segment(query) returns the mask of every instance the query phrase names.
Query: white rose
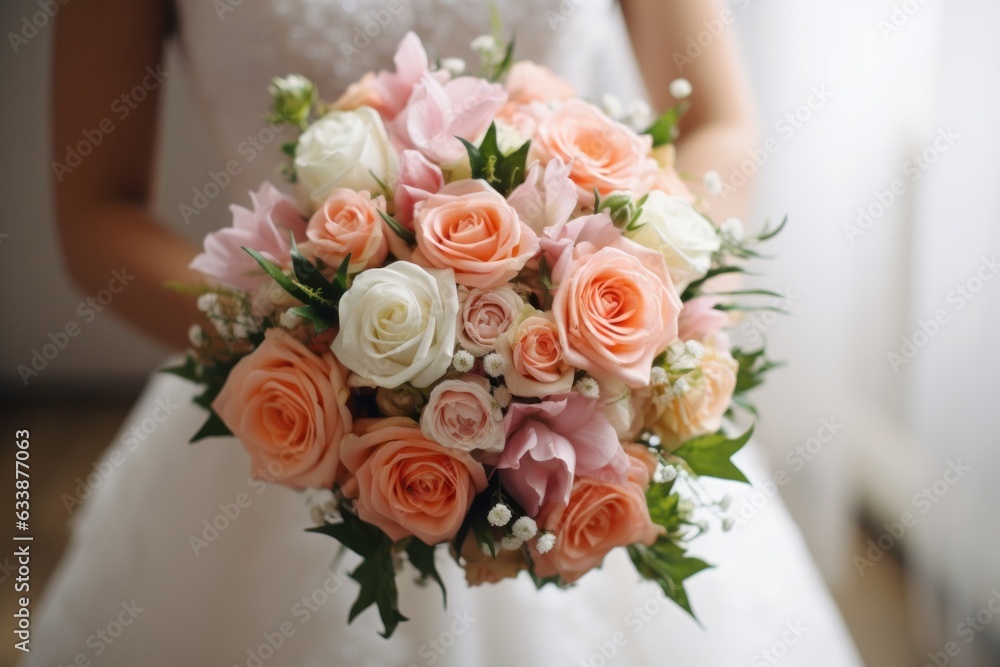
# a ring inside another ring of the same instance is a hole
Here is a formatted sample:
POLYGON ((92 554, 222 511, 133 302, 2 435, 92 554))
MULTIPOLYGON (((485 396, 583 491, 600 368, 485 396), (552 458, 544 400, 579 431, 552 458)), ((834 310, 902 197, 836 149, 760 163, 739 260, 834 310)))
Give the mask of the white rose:
POLYGON ((366 383, 381 387, 394 388, 408 381, 417 388, 427 387, 446 373, 451 363, 455 340, 458 297, 454 274, 451 269, 425 269, 409 262, 396 262, 386 267, 368 270, 357 275, 351 287, 341 299, 339 307, 340 329, 331 347, 338 359, 366 383))
POLYGON ((719 249, 721 240, 713 224, 698 212, 684 199, 655 190, 650 192, 643 206, 638 222, 640 226, 626 235, 637 243, 663 254, 673 283, 679 294, 691 282, 704 276, 710 268, 712 255, 719 249))
POLYGON ((315 205, 319 205, 334 188, 343 187, 357 191, 382 192, 376 177, 392 190, 398 169, 398 160, 381 119, 375 110, 364 106, 350 111, 333 111, 311 125, 301 136, 298 143, 294 162, 298 179, 315 205))

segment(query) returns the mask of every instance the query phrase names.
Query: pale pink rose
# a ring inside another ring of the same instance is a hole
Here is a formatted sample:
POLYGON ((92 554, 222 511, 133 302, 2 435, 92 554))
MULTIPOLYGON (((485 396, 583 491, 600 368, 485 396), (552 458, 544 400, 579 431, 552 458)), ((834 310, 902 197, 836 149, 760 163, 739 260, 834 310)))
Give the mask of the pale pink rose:
POLYGON ((524 306, 524 302, 508 283, 485 290, 476 288, 470 290, 464 287, 459 289, 460 305, 458 319, 457 338, 461 347, 476 356, 484 356, 494 350, 498 336, 507 331, 517 318, 524 306))
POLYGON ((665 529, 652 522, 642 486, 636 482, 612 483, 582 477, 574 485, 568 501, 564 503, 552 503, 543 508, 539 516, 539 525, 556 535, 554 548, 545 555, 534 553, 535 575, 541 577, 560 575, 567 582, 574 582, 602 562, 604 558, 613 548, 634 544, 652 545, 665 529))
POLYGON ((399 172, 394 191, 394 218, 409 229, 413 229, 412 221, 415 204, 423 201, 439 191, 445 182, 440 168, 426 159, 420 152, 412 150, 405 150, 401 152, 399 172))
POLYGON ((481 179, 451 182, 434 195, 416 207, 414 224, 418 250, 413 254, 413 261, 424 266, 454 269, 456 281, 461 285, 484 289, 505 283, 513 279, 538 249, 538 238, 531 229, 519 219, 517 213, 502 196, 481 179))
POLYGON ((559 286, 553 302, 553 309, 567 361, 575 367, 597 374, 607 374, 617 377, 630 387, 641 387, 649 384, 652 361, 676 336, 680 302, 669 281, 648 268, 637 257, 615 247, 607 247, 593 253, 574 259, 567 271, 568 276, 559 286))
POLYGON ((478 451, 497 454, 503 450, 505 437, 502 411, 492 398, 490 381, 480 375, 466 374, 458 378, 443 380, 434 387, 420 418, 421 430, 428 439, 449 448, 467 452, 478 451))
POLYGON ((380 266, 384 263, 389 251, 387 236, 392 233, 379 214, 387 209, 385 199, 381 194, 373 199, 368 191, 356 191, 345 188, 337 188, 331 192, 309 221, 306 233, 309 242, 301 247, 303 254, 320 259, 329 267, 338 268, 350 253, 349 271, 353 273, 380 266))
POLYGON ((730 339, 724 330, 729 324, 729 316, 724 312, 715 308, 719 300, 709 296, 704 296, 691 299, 684 303, 678 319, 678 338, 685 342, 693 340, 704 343, 710 343, 719 349, 728 350, 730 346, 730 339))
POLYGON ((515 578, 521 570, 526 570, 528 566, 522 550, 501 550, 497 546, 496 553, 496 558, 483 552, 478 543, 473 531, 469 531, 461 547, 461 555, 468 585, 477 586, 486 583, 494 584, 508 578, 515 578))
POLYGON ((367 106, 381 112, 383 106, 381 97, 376 88, 377 75, 372 72, 366 72, 360 80, 349 85, 347 89, 330 107, 330 109, 347 111, 356 109, 362 106, 367 106))
POLYGON ((722 419, 731 402, 737 381, 738 364, 728 352, 706 346, 704 355, 699 360, 700 374, 692 379, 686 392, 679 396, 672 393, 666 395, 658 388, 654 388, 647 416, 647 425, 662 441, 665 446, 675 447, 697 436, 717 432, 722 424, 722 419))
POLYGON ((293 234, 298 242, 305 239, 306 221, 303 214, 294 200, 284 195, 272 184, 265 182, 257 191, 251 192, 252 210, 235 205, 229 206, 233 217, 232 226, 207 234, 204 243, 204 251, 191 262, 190 267, 211 279, 230 287, 251 291, 265 280, 270 280, 255 260, 243 250, 242 246, 254 249, 276 264, 283 266, 289 263, 290 239, 293 234))
POLYGON ((551 314, 538 311, 528 306, 522 312, 514 326, 496 340, 496 350, 506 362, 504 376, 506 386, 515 397, 538 398, 569 392, 572 388, 575 370, 565 360, 559 335, 559 331, 551 314))
POLYGON ((610 118, 594 106, 581 100, 569 100, 539 124, 529 151, 529 160, 539 159, 545 163, 557 156, 571 166, 570 177, 577 186, 581 202, 591 206, 594 202, 594 188, 603 196, 615 191, 637 190, 642 177, 648 172, 653 159, 648 156, 651 146, 651 136, 638 134, 626 126, 610 118))
POLYGON ((522 221, 526 223, 540 236, 547 227, 565 223, 570 217, 577 205, 577 188, 569 177, 570 169, 560 158, 555 158, 542 168, 541 163, 535 162, 529 169, 524 182, 512 191, 508 198, 508 202, 518 213, 522 221))
POLYGON ((517 62, 510 68, 505 85, 510 102, 518 104, 526 104, 532 102, 549 102, 565 100, 576 96, 576 92, 571 84, 558 76, 548 68, 526 60, 517 62))
POLYGON ((552 115, 553 111, 548 105, 536 102, 525 104, 505 104, 497 113, 495 120, 512 128, 520 135, 528 139, 533 138, 541 122, 552 115))
POLYGON ((668 195, 680 197, 693 206, 697 203, 697 199, 673 167, 664 167, 647 173, 637 190, 637 194, 644 194, 653 190, 659 190, 668 195))
POLYGON ((507 442, 497 465, 502 485, 530 516, 535 516, 544 503, 567 503, 574 480, 579 476, 589 476, 621 483, 626 479, 629 466, 626 456, 613 429, 601 412, 596 409, 596 401, 574 393, 554 397, 537 404, 512 403, 505 418, 507 442))
POLYGON ((341 487, 347 497, 357 498, 357 511, 360 518, 378 527, 394 541, 413 535, 430 546, 444 542, 454 537, 466 516, 476 494, 486 488, 487 482, 484 468, 466 452, 447 448, 427 439, 416 422, 402 416, 378 420, 366 420, 357 424, 355 434, 347 435, 342 445, 343 463, 354 476, 341 487))
POLYGON ((265 338, 259 347, 236 364, 212 405, 214 410, 250 455, 254 476, 297 488, 328 488, 341 477, 340 454, 343 437, 352 430, 352 415, 346 404, 349 397, 346 381, 347 372, 328 350, 320 354, 311 352, 291 335, 280 329, 272 328, 265 331, 265 338))
POLYGON ((647 404, 650 398, 648 389, 633 389, 628 386, 620 379, 608 374, 598 374, 594 379, 598 381, 599 389, 599 408, 615 430, 620 440, 624 442, 634 440, 642 431, 645 427, 645 419, 647 412, 647 404))
POLYGON ((501 85, 475 77, 458 77, 443 84, 431 74, 425 74, 416 84, 406 106, 389 125, 390 133, 399 150, 416 149, 433 162, 443 165, 453 164, 467 155, 466 148, 456 137, 475 142, 484 134, 500 108, 506 100, 506 94, 501 85))
POLYGON ((630 462, 629 481, 636 483, 644 489, 649 487, 658 466, 658 457, 649 447, 640 443, 628 443, 623 446, 630 462))

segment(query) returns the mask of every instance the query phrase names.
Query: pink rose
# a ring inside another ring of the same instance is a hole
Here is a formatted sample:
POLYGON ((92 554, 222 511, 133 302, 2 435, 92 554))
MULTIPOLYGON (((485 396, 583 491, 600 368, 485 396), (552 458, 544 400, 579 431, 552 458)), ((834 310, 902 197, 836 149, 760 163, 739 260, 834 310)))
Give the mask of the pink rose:
POLYGON ((522 104, 533 102, 550 102, 564 100, 575 97, 576 93, 572 85, 547 68, 530 61, 525 60, 516 62, 509 71, 505 85, 511 103, 522 104))
POLYGON ((664 529, 651 521, 643 487, 636 482, 612 483, 581 477, 574 485, 568 502, 547 505, 538 517, 539 525, 556 535, 554 547, 544 555, 534 554, 536 576, 547 577, 559 574, 566 582, 573 582, 601 563, 606 555, 614 548, 639 543, 651 546, 664 529))
POLYGON ((457 334, 458 341, 462 348, 477 356, 484 356, 494 350, 498 336, 506 332, 514 322, 524 306, 524 302, 508 284, 484 290, 463 288, 459 289, 460 301, 457 334))
POLYGON ((678 319, 678 338, 685 342, 693 340, 704 343, 709 342, 719 349, 728 350, 730 346, 730 339, 724 330, 729 324, 729 316, 724 312, 713 307, 719 302, 717 298, 706 296, 691 299, 684 303, 678 319))
POLYGON ((658 387, 654 388, 647 416, 647 427, 660 437, 664 445, 670 447, 678 446, 691 438, 718 431, 722 424, 722 419, 731 402, 735 388, 739 365, 728 352, 706 346, 704 355, 699 360, 699 375, 688 374, 689 384, 687 390, 679 396, 672 392, 668 394, 658 387))
POLYGON ((394 215, 395 219, 412 231, 413 210, 416 204, 425 200, 440 190, 444 183, 443 175, 440 168, 429 161, 419 151, 405 150, 401 153, 399 172, 394 191, 394 215))
POLYGON ((620 440, 624 442, 635 439, 645 427, 645 422, 649 393, 647 389, 633 389, 627 386, 621 379, 609 375, 600 377, 599 386, 599 408, 615 430, 620 440))
POLYGON ((465 518, 476 494, 486 488, 487 482, 484 468, 466 452, 446 448, 427 439, 416 422, 402 416, 378 420, 367 420, 356 425, 356 434, 348 435, 341 446, 344 465, 355 475, 341 487, 347 497, 357 498, 358 517, 377 526, 395 542, 412 534, 428 545, 438 544, 454 537, 465 518))
POLYGON ((575 370, 565 361, 558 328, 550 313, 537 311, 529 306, 524 309, 515 325, 506 333, 497 338, 496 349, 506 362, 504 378, 507 387, 513 395, 520 397, 533 397, 542 398, 550 395, 568 393, 572 388, 575 370))
POLYGON ((385 198, 380 195, 372 199, 368 190, 356 191, 345 188, 337 188, 329 194, 323 204, 310 219, 306 233, 310 242, 302 247, 302 252, 322 260, 329 267, 338 268, 347 256, 351 256, 349 271, 355 273, 367 269, 381 266, 387 257, 389 250, 387 235, 392 233, 378 213, 386 210, 385 198))
POLYGON ((596 401, 574 393, 555 397, 538 404, 512 403, 505 418, 507 441, 497 466, 503 486, 530 516, 535 516, 544 503, 566 503, 576 476, 593 476, 621 483, 626 479, 629 463, 613 429, 596 407, 596 401))
POLYGON ((415 86, 425 76, 432 76, 446 81, 449 74, 445 69, 430 73, 428 57, 419 37, 411 31, 406 34, 399 44, 393 60, 395 67, 395 72, 381 71, 370 81, 373 97, 379 104, 373 107, 386 119, 395 118, 406 105, 412 95, 415 86))
POLYGON ((680 197, 693 206, 697 203, 697 199, 673 167, 666 167, 648 173, 637 191, 643 194, 652 190, 659 190, 668 195, 680 197))
POLYGON ((595 374, 607 374, 618 378, 631 387, 641 387, 649 384, 652 361, 676 336, 680 303, 670 282, 650 269, 637 257, 615 247, 606 247, 573 260, 567 271, 568 276, 559 286, 553 302, 553 309, 567 361, 572 365, 595 374))
POLYGON ((204 251, 191 262, 190 267, 226 286, 251 291, 263 281, 269 279, 254 259, 245 252, 241 246, 248 247, 257 251, 278 265, 285 265, 289 262, 290 238, 293 233, 297 241, 303 240, 306 229, 306 220, 295 202, 284 195, 272 184, 266 182, 255 192, 251 192, 252 210, 235 205, 229 206, 233 216, 232 226, 207 234, 204 243, 204 251))
POLYGON ((589 205, 594 203, 594 188, 604 197, 614 191, 636 190, 642 176, 648 172, 653 161, 648 157, 652 139, 647 135, 639 135, 625 125, 613 120, 592 105, 581 100, 570 100, 539 124, 529 151, 529 160, 538 159, 545 163, 557 156, 571 166, 570 177, 577 186, 580 201, 589 205))
POLYGON ((522 221, 526 222, 539 236, 548 227, 565 223, 570 217, 577 205, 577 192, 575 184, 569 177, 570 169, 560 158, 555 158, 542 168, 541 164, 536 162, 529 169, 524 182, 509 195, 508 202, 518 213, 522 221))
POLYGON ((236 364, 212 407, 250 455, 254 475, 263 479, 274 480, 294 488, 328 488, 338 479, 340 472, 340 450, 343 438, 352 428, 351 412, 346 405, 349 394, 346 384, 346 372, 330 352, 315 354, 285 331, 273 327, 265 332, 265 338, 259 347, 236 364))
POLYGON ((505 283, 513 279, 538 249, 538 239, 530 227, 520 221, 516 212, 501 195, 482 180, 463 180, 448 184, 439 192, 417 206, 414 224, 418 250, 414 253, 413 261, 424 266, 453 269, 456 281, 461 285, 484 289, 505 283))
POLYGON ((423 433, 427 438, 445 447, 467 452, 477 450, 489 453, 500 453, 504 447, 504 430, 502 412, 492 397, 490 382, 482 376, 467 374, 455 379, 445 379, 435 386, 421 415, 420 426, 423 433))
POLYGON ((649 487, 658 466, 658 456, 648 447, 640 443, 630 443, 623 446, 630 462, 629 481, 636 483, 644 489, 649 487))

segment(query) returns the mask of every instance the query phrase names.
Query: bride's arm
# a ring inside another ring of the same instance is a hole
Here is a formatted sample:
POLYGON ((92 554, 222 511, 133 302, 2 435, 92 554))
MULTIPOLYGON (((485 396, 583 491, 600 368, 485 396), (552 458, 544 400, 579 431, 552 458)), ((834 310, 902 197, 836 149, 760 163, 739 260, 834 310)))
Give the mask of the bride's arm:
MULTIPOLYGON (((758 131, 748 83, 740 57, 729 5, 723 0, 620 0, 635 53, 654 108, 661 111, 676 104, 669 92, 669 82, 680 77, 688 79, 693 86, 690 109, 682 120, 678 154, 678 171, 700 177, 707 171, 716 170, 726 182, 734 169, 758 143, 758 131), (701 50, 688 52, 689 36, 701 50), (698 38, 705 31, 711 39, 704 35, 699 46, 698 38)), ((709 211, 718 223, 730 216, 744 218, 751 189, 744 183, 735 193, 709 198, 709 211)))
POLYGON ((189 326, 199 317, 191 299, 163 287, 168 280, 196 281, 198 277, 186 267, 197 252, 196 248, 161 225, 149 211, 158 120, 158 85, 150 75, 160 63, 165 22, 165 2, 144 0, 89 0, 62 6, 56 19, 51 98, 52 130, 52 160, 70 169, 55 167, 54 188, 58 232, 65 264, 78 288, 91 295, 107 287, 115 269, 136 277, 107 306, 149 336, 175 349, 185 345, 189 326), (77 147, 81 141, 93 145, 89 155, 81 156, 78 166, 67 160, 67 146, 77 147), (120 98, 145 83, 149 94, 140 102, 120 98))

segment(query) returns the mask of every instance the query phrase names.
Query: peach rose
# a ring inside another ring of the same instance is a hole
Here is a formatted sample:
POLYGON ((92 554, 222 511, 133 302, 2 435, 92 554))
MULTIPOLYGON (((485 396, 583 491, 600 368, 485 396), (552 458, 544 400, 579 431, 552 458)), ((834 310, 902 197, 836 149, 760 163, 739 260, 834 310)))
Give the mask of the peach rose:
POLYGON ((368 106, 382 113, 384 111, 382 99, 376 87, 377 75, 373 72, 366 72, 360 80, 349 85, 345 92, 330 106, 331 109, 348 111, 357 109, 362 106, 368 106))
POLYGON ((722 417, 730 405, 737 378, 738 364, 728 352, 706 345, 704 354, 699 361, 699 368, 684 377, 689 379, 688 389, 680 397, 673 392, 666 393, 660 388, 653 388, 653 398, 647 413, 647 426, 660 437, 666 447, 677 446, 696 436, 716 432, 721 426, 722 417))
POLYGON ((527 305, 520 314, 517 323, 496 340, 496 350, 506 360, 505 382, 507 387, 514 396, 539 398, 568 392, 572 389, 574 370, 565 360, 558 328, 551 314, 539 311, 527 305))
POLYGON ((272 328, 265 331, 265 338, 259 347, 236 364, 211 407, 239 440, 250 456, 255 477, 277 481, 294 488, 329 488, 339 478, 341 441, 352 428, 352 415, 346 404, 349 394, 346 384, 346 372, 331 353, 314 354, 283 329, 272 328))
POLYGON ((524 306, 524 302, 510 286, 505 284, 488 290, 460 288, 460 303, 457 332, 457 337, 460 345, 475 356, 483 356, 493 351, 498 337, 509 329, 524 306))
POLYGON ((581 100, 570 100, 538 124, 529 152, 528 162, 538 159, 545 163, 556 157, 571 166, 570 177, 577 186, 581 202, 590 205, 594 204, 594 188, 604 197, 614 191, 637 190, 641 180, 655 165, 649 155, 652 139, 647 135, 639 135, 628 127, 610 118, 592 105, 581 100))
POLYGON ((556 292, 553 309, 566 359, 571 365, 595 374, 607 374, 618 378, 631 387, 641 387, 649 384, 652 360, 675 338, 680 304, 675 294, 662 279, 635 256, 617 248, 606 247, 594 253, 574 259, 567 270, 567 276, 556 292))
POLYGON ((569 99, 575 97, 576 93, 572 85, 547 68, 530 61, 525 60, 516 62, 509 71, 505 85, 508 95, 509 103, 524 104, 535 102, 549 102, 569 99))
POLYGON ((497 544, 496 559, 483 552, 471 530, 464 540, 461 550, 461 556, 464 562, 467 583, 471 586, 477 586, 483 583, 497 583, 504 579, 516 577, 520 571, 527 569, 527 564, 521 549, 502 551, 497 544))
POLYGON ((648 488, 658 465, 657 455, 648 447, 640 443, 630 443, 623 446, 630 463, 629 480, 639 485, 644 489, 648 488))
POLYGON ((581 478, 574 485, 567 504, 553 504, 544 508, 539 516, 539 525, 556 535, 554 548, 544 555, 535 554, 535 574, 543 578, 559 574, 568 582, 573 582, 601 563, 608 552, 616 547, 639 543, 651 545, 664 530, 651 521, 643 488, 632 480, 621 484, 607 483, 588 478, 581 478))
POLYGON ((492 399, 490 381, 479 375, 467 374, 455 379, 445 379, 435 386, 421 415, 420 422, 421 430, 428 439, 448 448, 468 452, 476 450, 497 453, 503 450, 505 439, 502 412, 492 399))
POLYGON ((386 211, 386 201, 383 195, 372 198, 367 190, 356 191, 346 188, 337 188, 329 194, 323 204, 314 214, 308 224, 306 235, 310 242, 301 249, 303 253, 320 259, 329 267, 338 268, 349 253, 352 257, 348 268, 351 273, 381 266, 389 253, 388 236, 391 232, 378 213, 386 211))
POLYGON ((414 224, 418 249, 413 256, 413 261, 430 267, 454 269, 456 281, 462 285, 484 289, 499 285, 513 279, 539 248, 538 238, 528 225, 522 222, 515 211, 500 194, 482 180, 464 180, 450 183, 426 200, 416 205, 414 224))
POLYGON ((347 435, 342 444, 343 463, 354 476, 341 488, 348 497, 356 498, 359 518, 380 527, 394 542, 411 535, 430 545, 441 543, 454 537, 462 523, 476 494, 486 488, 487 482, 484 468, 466 452, 446 448, 427 439, 416 422, 403 417, 358 422, 355 434, 347 435))

